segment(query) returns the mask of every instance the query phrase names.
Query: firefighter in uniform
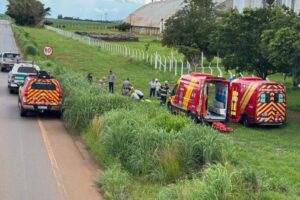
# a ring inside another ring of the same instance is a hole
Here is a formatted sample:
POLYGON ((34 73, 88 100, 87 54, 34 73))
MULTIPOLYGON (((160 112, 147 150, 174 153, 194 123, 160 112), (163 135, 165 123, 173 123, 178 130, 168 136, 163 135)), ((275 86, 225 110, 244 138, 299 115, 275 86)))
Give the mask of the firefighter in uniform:
POLYGON ((168 92, 169 88, 168 81, 165 81, 163 85, 161 86, 159 90, 161 99, 161 105, 165 105, 166 103, 168 92))

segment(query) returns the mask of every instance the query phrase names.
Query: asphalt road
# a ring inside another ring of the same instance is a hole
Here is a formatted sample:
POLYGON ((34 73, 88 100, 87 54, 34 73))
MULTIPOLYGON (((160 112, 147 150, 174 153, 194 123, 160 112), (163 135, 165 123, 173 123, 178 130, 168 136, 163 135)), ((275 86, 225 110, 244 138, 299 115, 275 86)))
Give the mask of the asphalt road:
MULTIPOLYGON (((99 171, 93 160, 86 151, 83 142, 78 138, 74 138, 69 134, 60 120, 45 116, 34 116, 22 118, 19 115, 17 105, 17 95, 10 95, 7 88, 7 73, 0 73, 0 200, 57 200, 61 199, 84 200, 102 199, 94 185, 94 181, 96 176, 99 171)), ((18 51, 10 26, 7 22, 0 20, 0 52, 18 51)))

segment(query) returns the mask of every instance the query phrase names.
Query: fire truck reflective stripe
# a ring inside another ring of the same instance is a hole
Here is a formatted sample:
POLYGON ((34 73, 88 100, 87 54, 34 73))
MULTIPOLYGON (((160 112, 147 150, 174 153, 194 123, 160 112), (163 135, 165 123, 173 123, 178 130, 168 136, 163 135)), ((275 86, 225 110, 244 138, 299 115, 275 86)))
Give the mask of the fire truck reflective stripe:
POLYGON ((241 101, 241 113, 244 113, 244 111, 246 107, 254 92, 259 84, 257 83, 251 83, 249 87, 245 93, 241 101))
POLYGON ((28 96, 27 100, 28 104, 39 103, 48 104, 50 103, 57 104, 59 103, 59 99, 58 94, 56 91, 50 92, 52 91, 46 91, 40 90, 42 91, 36 90, 38 91, 31 90, 29 95, 28 96))
POLYGON ((272 113, 275 107, 275 111, 280 113, 284 118, 285 114, 285 107, 282 105, 276 104, 273 102, 271 102, 261 109, 261 108, 258 109, 257 116, 259 117, 264 113, 268 113, 266 114, 270 115, 271 111, 272 113))
POLYGON ((192 81, 190 82, 185 94, 183 103, 182 105, 184 109, 187 109, 189 103, 190 97, 194 88, 195 84, 197 80, 198 79, 194 77, 190 80, 192 81))
POLYGON ((34 96, 40 92, 38 91, 31 90, 29 93, 29 94, 27 98, 28 99, 30 99, 34 96))

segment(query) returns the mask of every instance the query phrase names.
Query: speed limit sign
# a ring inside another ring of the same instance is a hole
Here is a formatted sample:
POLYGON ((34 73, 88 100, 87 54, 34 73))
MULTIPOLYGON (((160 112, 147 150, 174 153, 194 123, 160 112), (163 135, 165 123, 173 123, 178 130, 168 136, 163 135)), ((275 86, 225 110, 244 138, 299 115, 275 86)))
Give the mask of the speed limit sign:
POLYGON ((54 52, 53 48, 51 46, 47 45, 44 47, 44 55, 47 56, 51 56, 54 52))

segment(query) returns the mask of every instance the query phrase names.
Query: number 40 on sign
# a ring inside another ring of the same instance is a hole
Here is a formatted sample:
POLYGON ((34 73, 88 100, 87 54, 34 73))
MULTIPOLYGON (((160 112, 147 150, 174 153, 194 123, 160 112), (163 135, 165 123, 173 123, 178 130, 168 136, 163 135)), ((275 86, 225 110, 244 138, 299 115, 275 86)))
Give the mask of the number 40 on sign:
POLYGON ((47 57, 53 55, 54 51, 54 50, 51 46, 47 45, 44 47, 44 55, 47 57))

